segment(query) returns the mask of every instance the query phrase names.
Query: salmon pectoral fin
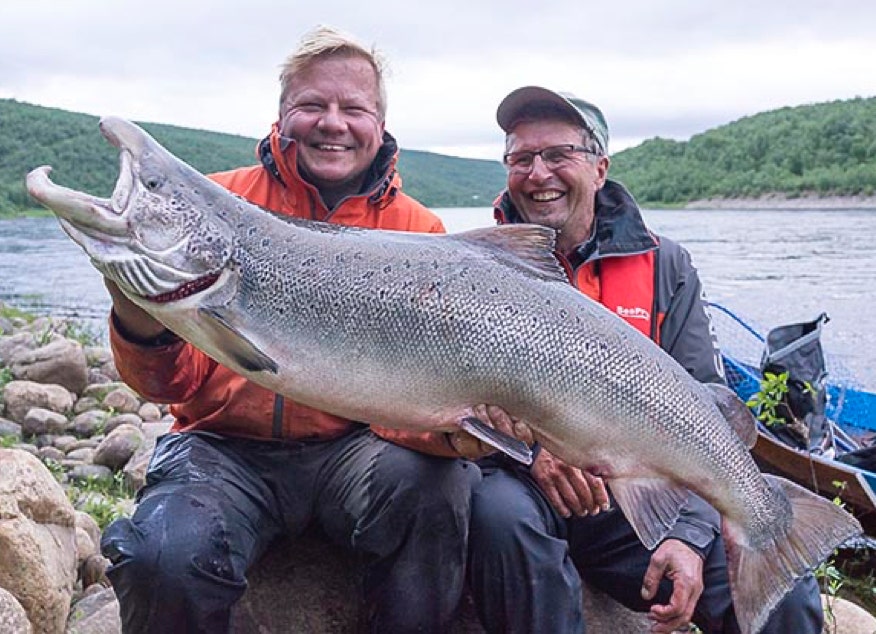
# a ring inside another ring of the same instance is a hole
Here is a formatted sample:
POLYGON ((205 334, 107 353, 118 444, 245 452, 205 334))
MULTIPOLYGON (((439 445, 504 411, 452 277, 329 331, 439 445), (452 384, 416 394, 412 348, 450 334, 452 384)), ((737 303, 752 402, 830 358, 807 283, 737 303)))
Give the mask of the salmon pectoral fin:
POLYGON ((733 430, 749 449, 753 448, 757 440, 757 426, 753 414, 746 404, 739 398, 733 390, 724 385, 710 383, 705 386, 710 390, 716 405, 733 430))
POLYGON ((650 550, 654 549, 665 536, 675 523, 682 507, 686 502, 690 494, 686 488, 675 485, 669 480, 658 478, 620 478, 608 480, 608 484, 620 508, 643 544, 650 550))
POLYGON ((784 531, 774 530, 761 544, 743 543, 741 531, 724 520, 722 528, 727 554, 729 577, 735 612, 743 634, 759 632, 767 622, 770 614, 792 588, 796 582, 832 554, 837 546, 863 532, 860 523, 838 505, 780 477, 764 474, 770 486, 787 496, 791 509, 791 519, 784 531))
POLYGON ((522 441, 497 430, 474 417, 465 417, 460 422, 460 427, 483 442, 494 447, 512 458, 526 465, 530 465, 532 461, 532 450, 522 441))
POLYGON ((202 307, 197 310, 203 321, 203 329, 209 333, 209 337, 216 343, 218 347, 235 360, 241 368, 250 371, 266 371, 277 374, 278 367, 275 361, 256 347, 253 343, 234 326, 231 316, 223 308, 211 307, 202 307))

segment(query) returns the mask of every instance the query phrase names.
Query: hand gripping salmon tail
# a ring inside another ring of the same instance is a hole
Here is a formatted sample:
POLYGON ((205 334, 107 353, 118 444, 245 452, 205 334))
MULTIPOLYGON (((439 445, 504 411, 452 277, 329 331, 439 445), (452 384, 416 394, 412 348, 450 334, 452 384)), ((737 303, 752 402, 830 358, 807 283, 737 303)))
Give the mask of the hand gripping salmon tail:
POLYGON ((754 634, 762 630, 775 608, 800 579, 831 555, 835 544, 840 544, 862 532, 859 522, 834 503, 782 478, 770 475, 764 475, 771 487, 781 490, 790 502, 793 516, 786 534, 773 536, 771 542, 760 549, 737 541, 738 532, 726 523, 721 527, 727 552, 729 577, 735 611, 742 634, 754 634))

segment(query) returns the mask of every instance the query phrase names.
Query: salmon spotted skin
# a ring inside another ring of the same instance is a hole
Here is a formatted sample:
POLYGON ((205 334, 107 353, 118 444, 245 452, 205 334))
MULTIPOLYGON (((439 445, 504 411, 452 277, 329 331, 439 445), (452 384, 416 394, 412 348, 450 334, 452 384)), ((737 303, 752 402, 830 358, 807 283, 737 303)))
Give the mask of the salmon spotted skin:
MULTIPOLYGON (((848 539, 862 532, 856 520, 837 506, 785 480, 760 474, 748 451, 756 435, 750 412, 727 387, 701 385, 653 342, 571 286, 553 254, 553 231, 532 225, 511 225, 441 236, 353 228, 278 217, 241 200, 176 158, 137 126, 120 118, 103 118, 101 132, 120 152, 120 177, 111 199, 103 199, 52 184, 47 167, 37 168, 26 178, 30 195, 55 212, 67 234, 87 252, 98 271, 115 282, 129 298, 184 339, 248 379, 303 404, 348 418, 391 427, 438 431, 469 427, 473 405, 494 404, 530 424, 539 442, 561 458, 603 477, 645 546, 654 548, 673 524, 692 490, 721 512, 735 612, 744 633, 757 632, 793 584, 848 539)), ((502 450, 514 450, 510 439, 490 438, 502 450)))

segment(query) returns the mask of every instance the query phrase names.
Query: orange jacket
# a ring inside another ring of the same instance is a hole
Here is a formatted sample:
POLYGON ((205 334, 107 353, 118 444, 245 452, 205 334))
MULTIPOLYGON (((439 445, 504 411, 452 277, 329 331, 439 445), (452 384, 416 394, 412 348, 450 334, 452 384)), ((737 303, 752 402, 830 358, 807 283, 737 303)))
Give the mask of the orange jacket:
MULTIPOLYGON (((128 384, 146 398, 158 402, 172 403, 171 410, 176 419, 173 429, 181 431, 202 430, 235 436, 268 439, 322 440, 340 437, 356 429, 359 423, 331 415, 282 398, 225 368, 188 343, 177 339, 163 345, 143 346, 126 339, 119 331, 111 317, 110 340, 119 373, 128 384)), ((326 208, 315 187, 303 180, 296 169, 295 143, 281 138, 275 125, 270 135, 258 144, 258 154, 262 164, 210 175, 212 179, 257 205, 285 215, 330 221, 337 224, 396 230, 443 233, 444 228, 439 218, 419 203, 401 192, 401 179, 396 170, 397 147, 393 138, 387 134, 370 173, 365 193, 345 199, 333 211, 326 208)), ((374 433, 399 444, 436 455, 455 456, 443 433, 402 431, 373 426, 374 433)))

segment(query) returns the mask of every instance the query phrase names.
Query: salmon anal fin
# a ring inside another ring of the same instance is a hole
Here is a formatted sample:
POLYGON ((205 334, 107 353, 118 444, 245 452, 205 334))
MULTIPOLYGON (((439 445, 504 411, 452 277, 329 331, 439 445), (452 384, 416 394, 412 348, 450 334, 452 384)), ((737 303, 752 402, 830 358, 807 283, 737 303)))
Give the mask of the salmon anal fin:
POLYGON ((621 478, 608 480, 608 484, 620 508, 643 544, 650 550, 654 549, 673 526, 678 518, 681 508, 686 502, 690 494, 687 489, 674 485, 668 480, 657 478, 621 478))
POLYGON ((489 426, 476 417, 465 417, 460 422, 460 427, 473 436, 520 462, 529 466, 532 462, 532 450, 522 441, 512 437, 489 426))

